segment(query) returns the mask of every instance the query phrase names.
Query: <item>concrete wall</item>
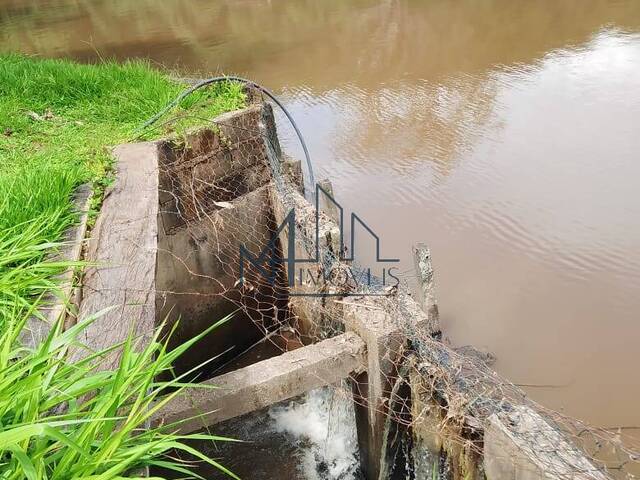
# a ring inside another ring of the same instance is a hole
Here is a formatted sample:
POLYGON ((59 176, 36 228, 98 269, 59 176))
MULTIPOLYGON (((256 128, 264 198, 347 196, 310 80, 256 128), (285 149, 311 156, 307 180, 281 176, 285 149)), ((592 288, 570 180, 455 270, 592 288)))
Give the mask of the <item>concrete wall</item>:
POLYGON ((256 257, 270 240, 275 227, 267 184, 271 181, 271 170, 268 164, 267 145, 276 136, 271 107, 256 105, 215 118, 215 128, 201 130, 188 136, 182 141, 163 142, 160 146, 160 199, 156 281, 158 321, 168 320, 167 330, 179 319, 177 329, 170 343, 176 345, 196 335, 227 315, 233 314, 233 318, 181 357, 177 370, 181 373, 217 356, 203 372, 213 371, 264 337, 266 333, 287 321, 286 289, 281 288, 282 274, 278 273, 276 285, 270 285, 255 269, 247 268, 244 287, 238 286, 241 244, 256 257))

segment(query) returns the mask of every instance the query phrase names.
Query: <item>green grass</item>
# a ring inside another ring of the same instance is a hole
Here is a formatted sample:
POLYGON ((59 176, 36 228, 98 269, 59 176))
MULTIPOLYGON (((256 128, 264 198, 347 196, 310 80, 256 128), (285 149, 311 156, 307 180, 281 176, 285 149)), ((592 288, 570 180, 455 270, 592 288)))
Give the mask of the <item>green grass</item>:
MULTIPOLYGON (((26 301, 41 292, 43 286, 54 272, 37 272, 26 267, 41 261, 52 245, 75 220, 72 210, 71 197, 74 190, 81 183, 92 182, 94 187, 93 214, 101 201, 103 187, 110 182, 111 157, 109 147, 127 141, 140 126, 187 87, 142 62, 83 65, 64 60, 49 60, 13 54, 0 56, 0 325, 15 300, 26 301), (27 274, 24 278, 18 276, 19 271, 27 274)), ((240 84, 225 83, 216 85, 187 99, 171 113, 182 120, 170 126, 174 129, 186 128, 223 112, 243 107, 245 99, 240 84)), ((145 139, 168 133, 166 127, 144 131, 145 139)))
MULTIPOLYGON (((42 213, 55 211, 68 202, 69 195, 76 185, 89 180, 102 184, 111 165, 108 147, 128 140, 136 129, 187 87, 140 61, 122 64, 104 63, 97 65, 83 65, 64 60, 48 60, 18 55, 0 55, 0 157, 2 164, 0 191, 3 202, 0 218, 0 228, 17 225, 42 213)), ((209 118, 244 105, 245 98, 240 84, 220 84, 188 98, 174 113, 193 112, 193 107, 207 97, 206 108, 200 116, 209 118)), ((166 133, 155 130, 146 136, 166 133)), ((198 118, 191 117, 191 123, 199 122, 198 118)))
MULTIPOLYGON (((55 275, 67 268, 77 267, 73 263, 52 261, 50 256, 58 247, 63 232, 77 220, 72 207, 72 194, 77 186, 90 181, 94 187, 94 213, 110 180, 111 160, 109 147, 130 140, 139 127, 187 87, 142 62, 88 66, 62 60, 48 60, 18 55, 0 55, 0 479, 101 479, 136 478, 135 470, 152 465, 173 469, 187 476, 190 465, 162 456, 170 451, 185 450, 211 463, 181 442, 185 439, 165 429, 144 429, 150 415, 167 392, 179 392, 180 380, 160 384, 156 379, 192 341, 169 353, 157 338, 138 354, 133 339, 127 340, 118 370, 103 373, 95 369, 102 352, 81 363, 69 365, 63 357, 89 319, 65 333, 58 325, 45 343, 33 351, 20 346, 20 335, 29 316, 36 315, 44 294, 56 290, 55 275)), ((241 86, 226 82, 190 97, 169 113, 180 120, 143 132, 146 139, 196 125, 219 114, 245 105, 241 86)), ((205 434, 202 439, 216 440, 205 434)))

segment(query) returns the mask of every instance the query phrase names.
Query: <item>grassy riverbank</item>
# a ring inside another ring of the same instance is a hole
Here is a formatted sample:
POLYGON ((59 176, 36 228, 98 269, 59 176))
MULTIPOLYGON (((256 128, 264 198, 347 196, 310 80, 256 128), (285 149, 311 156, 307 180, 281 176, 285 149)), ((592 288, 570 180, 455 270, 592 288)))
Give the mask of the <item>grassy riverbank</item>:
MULTIPOLYGON (((28 304, 28 300, 50 286, 51 269, 37 263, 49 249, 47 245, 59 239, 62 232, 74 221, 70 200, 75 187, 84 182, 93 182, 96 193, 94 206, 100 201, 103 187, 109 180, 110 156, 108 147, 126 141, 143 122, 157 112, 184 90, 185 86, 143 63, 83 65, 63 60, 47 60, 19 55, 0 55, 0 323, 14 303, 28 304), (30 264, 32 268, 27 271, 23 267, 30 264)), ((225 84, 193 97, 177 108, 184 111, 207 95, 206 109, 199 117, 212 117, 220 113, 238 108, 244 104, 244 96, 239 85, 225 84)), ((149 135, 164 133, 156 130, 149 135)))
MULTIPOLYGON (((82 324, 65 333, 55 329, 47 341, 34 351, 25 351, 18 340, 27 318, 37 310, 40 295, 55 288, 52 277, 69 265, 52 263, 46 257, 55 250, 64 230, 76 221, 72 208, 72 195, 76 186, 89 181, 95 186, 94 210, 100 204, 103 188, 110 182, 110 146, 129 140, 143 123, 187 87, 143 63, 83 65, 61 60, 45 60, 16 55, 0 55, 0 478, 11 479, 137 478, 144 466, 157 465, 186 474, 189 466, 162 456, 173 449, 194 452, 183 443, 184 438, 159 429, 143 431, 162 394, 181 386, 177 382, 161 383, 155 380, 160 372, 169 368, 181 349, 167 352, 162 342, 153 342, 143 353, 134 353, 134 339, 128 340, 120 367, 111 373, 94 370, 100 353, 82 363, 71 365, 63 360, 82 324)), ((183 119, 171 128, 184 128, 245 104, 240 85, 224 84, 192 97, 173 112, 183 119), (198 116, 182 115, 197 103, 198 116)), ((168 132, 161 129, 145 132, 145 139, 168 132)), ((215 440, 212 436, 200 435, 201 439, 215 440)))

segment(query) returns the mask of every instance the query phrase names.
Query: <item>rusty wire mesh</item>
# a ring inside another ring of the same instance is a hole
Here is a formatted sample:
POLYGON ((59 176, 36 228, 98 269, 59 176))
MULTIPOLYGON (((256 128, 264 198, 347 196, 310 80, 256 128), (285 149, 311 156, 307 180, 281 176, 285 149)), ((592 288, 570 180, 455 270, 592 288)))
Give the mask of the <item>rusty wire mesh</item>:
MULTIPOLYGON (((345 332, 344 316, 351 299, 372 312, 381 312, 407 340, 390 350, 386 359, 392 366, 383 373, 386 400, 375 406, 387 424, 389 445, 395 444, 395 455, 404 454, 413 465, 408 478, 431 478, 434 471, 442 477, 479 478, 483 473, 480 457, 484 447, 484 434, 489 424, 497 422, 508 427, 523 450, 548 476, 598 479, 607 476, 632 480, 640 473, 639 447, 623 432, 597 428, 545 408, 529 399, 522 390, 495 373, 480 357, 465 355, 441 340, 437 330, 437 307, 430 312, 420 312, 406 282, 393 289, 374 283, 364 286, 354 282, 322 287, 322 291, 336 296, 292 297, 285 262, 266 264, 272 277, 252 264, 246 264, 240 283, 241 246, 257 258, 278 234, 292 234, 286 228, 279 232, 279 218, 295 210, 295 237, 309 259, 319 252, 319 260, 304 267, 317 272, 356 266, 341 259, 342 248, 335 240, 335 226, 327 212, 321 212, 320 245, 316 243, 315 230, 303 221, 316 215, 313 203, 305 202, 302 168, 281 150, 271 107, 251 92, 252 104, 244 112, 227 114, 208 122, 204 129, 176 135, 160 144, 160 219, 158 249, 157 300, 159 318, 180 319, 176 342, 196 334, 225 314, 234 312, 234 319, 215 337, 236 339, 232 342, 216 341, 190 353, 183 371, 205 364, 197 369, 201 377, 211 377, 269 356, 345 332), (437 440, 428 446, 415 439, 426 430, 437 440), (384 292, 387 296, 357 298, 359 294, 384 292), (340 294, 349 293, 347 302, 340 294), (300 316, 303 310, 314 314, 300 316)), ((340 393, 367 408, 366 377, 354 376, 348 387, 340 387, 340 393)), ((281 258, 287 253, 281 241, 276 241, 272 255, 281 258)), ((162 124, 169 127, 179 119, 168 116, 162 124)))

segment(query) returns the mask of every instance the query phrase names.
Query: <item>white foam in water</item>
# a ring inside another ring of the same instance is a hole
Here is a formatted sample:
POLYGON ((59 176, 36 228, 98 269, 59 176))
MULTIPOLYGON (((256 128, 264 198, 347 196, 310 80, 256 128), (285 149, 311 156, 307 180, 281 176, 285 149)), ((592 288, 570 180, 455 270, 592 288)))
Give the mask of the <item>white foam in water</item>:
POLYGON ((333 387, 326 387, 308 392, 300 399, 291 402, 286 406, 273 407, 268 413, 274 422, 273 428, 292 437, 299 447, 299 469, 306 480, 356 480, 360 478, 356 426, 352 401, 333 387))

